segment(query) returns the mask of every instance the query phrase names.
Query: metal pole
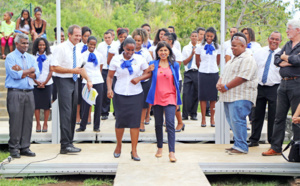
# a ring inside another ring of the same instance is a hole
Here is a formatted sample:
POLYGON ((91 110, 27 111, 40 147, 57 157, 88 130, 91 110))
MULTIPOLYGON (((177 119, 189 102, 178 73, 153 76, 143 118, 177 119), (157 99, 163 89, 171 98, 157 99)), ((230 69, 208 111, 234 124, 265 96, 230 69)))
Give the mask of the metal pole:
POLYGON ((30 13, 30 17, 33 17, 32 12, 32 3, 29 4, 30 13))

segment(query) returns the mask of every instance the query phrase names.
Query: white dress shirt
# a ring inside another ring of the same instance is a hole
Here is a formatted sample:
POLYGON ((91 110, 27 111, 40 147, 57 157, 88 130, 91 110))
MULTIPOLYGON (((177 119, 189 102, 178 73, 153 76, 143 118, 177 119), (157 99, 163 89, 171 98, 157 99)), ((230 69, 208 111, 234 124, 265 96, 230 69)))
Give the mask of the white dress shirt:
MULTIPOLYGON (((45 52, 44 55, 46 55, 47 59, 43 62, 42 63, 43 67, 42 68, 42 72, 41 70, 40 75, 36 80, 42 83, 46 81, 47 78, 50 71, 50 66, 53 55, 51 54, 47 56, 45 52)), ((50 79, 47 83, 46 85, 49 85, 53 84, 53 81, 51 77, 50 79)), ((36 60, 37 64, 38 64, 37 58, 41 55, 37 54, 38 55, 34 56, 36 60)), ((38 85, 35 83, 34 81, 34 85, 38 85)))
POLYGON ((214 50, 212 55, 208 54, 206 54, 206 50, 204 50, 206 43, 205 44, 205 45, 200 44, 198 45, 197 46, 195 53, 198 55, 200 55, 201 62, 200 63, 199 72, 204 73, 215 73, 219 72, 219 69, 217 63, 217 55, 220 54, 220 50, 215 48, 214 43, 215 42, 210 43, 214 46, 215 50, 214 50))
POLYGON ((173 46, 178 50, 181 52, 181 46, 179 41, 177 40, 175 40, 173 46))
POLYGON ((280 84, 281 78, 280 74, 279 73, 280 67, 275 66, 274 63, 274 58, 275 54, 279 52, 282 49, 278 48, 273 52, 272 56, 269 70, 267 78, 267 81, 264 85, 262 82, 262 78, 265 67, 268 57, 270 53, 270 49, 269 46, 266 46, 256 51, 253 56, 258 66, 258 73, 257 71, 258 79, 259 81, 257 82, 261 85, 272 86, 276 84, 280 84))
MULTIPOLYGON (((175 61, 180 62, 184 61, 183 60, 182 54, 181 53, 178 49, 173 46, 172 50, 174 54, 175 58, 175 61)), ((182 81, 182 75, 181 77, 180 67, 179 69, 179 81, 182 81)))
POLYGON ((135 78, 140 76, 141 72, 147 69, 149 65, 148 64, 144 58, 140 55, 134 54, 133 55, 130 60, 133 59, 132 63, 131 61, 133 72, 130 76, 130 74, 127 67, 123 69, 122 70, 121 65, 127 59, 124 59, 123 54, 123 53, 119 55, 116 55, 113 57, 109 66, 109 70, 114 71, 117 73, 117 80, 114 88, 114 92, 120 95, 123 95, 128 96, 140 94, 143 90, 140 82, 135 85, 131 83, 131 80, 135 78))
POLYGON ((153 40, 148 39, 147 44, 145 46, 144 44, 142 45, 144 49, 145 48, 147 50, 149 50, 151 48, 148 49, 147 46, 149 41, 151 45, 150 47, 153 46, 153 40))
POLYGON ((152 45, 149 49, 149 52, 152 52, 153 56, 153 59, 156 60, 156 51, 155 53, 157 46, 156 44, 156 46, 152 45))
POLYGON ((84 44, 82 41, 76 45, 76 49, 77 47, 79 51, 80 50, 81 53, 81 49, 82 50, 84 45, 86 45, 88 44, 84 44))
POLYGON ((109 53, 116 55, 119 55, 119 49, 121 45, 120 41, 118 40, 114 42, 111 44, 111 50, 110 48, 109 53))
POLYGON ((251 47, 250 50, 251 50, 253 54, 258 50, 260 50, 262 48, 260 44, 254 41, 249 42, 251 43, 251 47))
MULTIPOLYGON (((104 82, 102 75, 100 71, 100 65, 103 65, 104 62, 101 53, 95 50, 94 53, 95 54, 98 61, 98 63, 95 67, 94 63, 90 62, 88 62, 89 54, 90 56, 90 51, 88 50, 83 53, 82 52, 82 57, 85 62, 86 60, 86 64, 84 65, 85 71, 86 69, 87 74, 91 80, 93 84, 99 84, 104 82)), ((86 79, 84 79, 83 78, 82 83, 87 83, 86 79)))
MULTIPOLYGON (((141 52, 142 50, 141 55, 147 62, 149 65, 149 62, 153 60, 153 59, 147 48, 143 48, 142 47, 141 52)), ((145 82, 149 80, 150 79, 147 79, 143 81, 145 81, 145 82)), ((144 73, 142 72, 140 75, 141 75, 144 73)), ((137 55, 139 55, 138 53, 137 55)))
POLYGON ((98 45, 97 50, 100 54, 101 53, 103 60, 102 58, 103 64, 103 65, 102 69, 106 69, 106 70, 108 69, 107 62, 108 51, 107 53, 108 46, 110 46, 109 52, 111 50, 113 43, 113 42, 109 45, 104 41, 102 42, 98 45))
MULTIPOLYGON (((192 47, 194 46, 190 43, 188 45, 184 46, 182 53, 183 60, 187 59, 191 54, 193 49, 192 47)), ((196 69, 198 70, 196 63, 195 57, 195 53, 193 56, 191 68, 189 69, 188 70, 188 65, 189 64, 185 65, 185 71, 192 70, 192 69, 196 69)), ((196 45, 196 47, 199 47, 199 45, 196 45)))
MULTIPOLYGON (((52 61, 51 66, 60 66, 64 68, 71 69, 73 69, 73 51, 74 45, 68 40, 58 45, 56 50, 55 51, 54 57, 52 61)), ((83 62, 81 53, 81 49, 78 49, 76 46, 76 67, 81 67, 81 66, 83 62)), ((71 73, 56 73, 57 78, 58 77, 65 78, 73 78, 73 74, 71 73)))
MULTIPOLYGON (((52 58, 54 53, 55 55, 55 50, 56 50, 58 45, 57 41, 54 41, 53 45, 51 47, 50 45, 50 50, 52 54, 52 58)), ((52 72, 52 76, 56 77, 56 73, 54 72, 52 72)))

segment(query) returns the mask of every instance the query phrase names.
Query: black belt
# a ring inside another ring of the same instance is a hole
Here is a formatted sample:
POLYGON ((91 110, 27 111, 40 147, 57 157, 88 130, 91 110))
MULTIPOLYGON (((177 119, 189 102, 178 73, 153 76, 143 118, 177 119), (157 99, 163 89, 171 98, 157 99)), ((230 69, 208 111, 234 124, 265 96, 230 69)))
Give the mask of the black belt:
POLYGON ((8 88, 9 91, 15 91, 26 92, 30 92, 33 90, 31 89, 18 89, 12 88, 8 88))
POLYGON ((198 69, 190 69, 187 71, 198 71, 198 69))
POLYGON ((290 80, 295 80, 299 78, 300 77, 284 77, 281 79, 287 81, 290 80))

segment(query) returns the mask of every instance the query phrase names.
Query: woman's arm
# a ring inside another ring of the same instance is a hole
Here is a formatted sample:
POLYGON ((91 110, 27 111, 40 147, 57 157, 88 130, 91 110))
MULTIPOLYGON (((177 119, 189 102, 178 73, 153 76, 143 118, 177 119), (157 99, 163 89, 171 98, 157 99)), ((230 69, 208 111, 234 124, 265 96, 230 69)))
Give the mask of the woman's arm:
POLYGON ((200 66, 201 58, 199 54, 196 54, 196 63, 198 70, 200 66))
POLYGON ((292 122, 294 123, 298 123, 299 125, 300 121, 300 116, 299 118, 300 114, 300 104, 299 104, 292 118, 292 122))
POLYGON ((109 70, 108 73, 106 81, 107 85, 107 96, 109 99, 113 98, 114 94, 112 88, 112 83, 115 72, 116 71, 109 70))
POLYGON ((218 54, 216 58, 217 58, 217 64, 219 67, 220 63, 220 54, 218 54))
POLYGON ((46 29, 46 24, 48 23, 44 20, 42 20, 43 25, 42 32, 37 36, 39 37, 43 35, 46 29))
POLYGON ((52 76, 53 71, 52 71, 50 67, 49 68, 49 72, 46 80, 44 81, 46 82, 43 82, 44 87, 45 86, 51 78, 52 76))

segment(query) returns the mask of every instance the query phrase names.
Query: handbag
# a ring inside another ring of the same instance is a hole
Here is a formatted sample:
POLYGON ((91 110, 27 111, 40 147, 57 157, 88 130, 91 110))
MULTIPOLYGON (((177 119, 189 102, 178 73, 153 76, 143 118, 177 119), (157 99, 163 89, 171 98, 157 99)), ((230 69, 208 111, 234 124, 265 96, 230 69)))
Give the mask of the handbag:
POLYGON ((300 140, 298 141, 291 140, 290 142, 285 148, 282 152, 282 154, 283 158, 289 162, 300 162, 300 140), (287 159, 283 153, 284 152, 288 149, 290 148, 288 147, 292 147, 291 148, 287 159))

